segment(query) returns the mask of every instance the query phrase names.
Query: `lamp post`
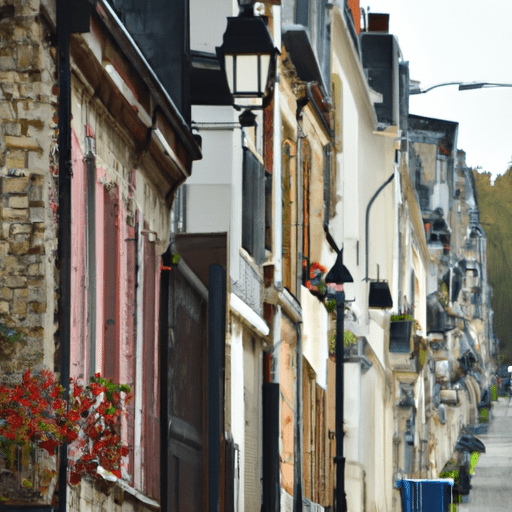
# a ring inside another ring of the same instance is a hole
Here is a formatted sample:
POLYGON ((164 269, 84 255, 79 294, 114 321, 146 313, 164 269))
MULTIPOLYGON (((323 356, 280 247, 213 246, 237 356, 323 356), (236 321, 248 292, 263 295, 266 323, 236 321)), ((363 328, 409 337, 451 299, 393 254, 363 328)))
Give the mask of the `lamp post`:
POLYGON ((328 287, 334 290, 336 303, 336 346, 335 350, 336 366, 335 392, 336 402, 335 420, 336 424, 336 455, 334 459, 336 466, 335 512, 346 512, 347 510, 345 487, 345 462, 343 441, 344 433, 343 427, 344 419, 344 310, 345 300, 344 283, 354 282, 350 273, 343 263, 343 248, 338 253, 335 264, 327 274, 325 280, 328 287))
POLYGON ((414 95, 426 93, 433 89, 446 86, 457 85, 459 91, 487 88, 512 87, 512 84, 504 83, 480 82, 446 82, 438 84, 429 87, 425 89, 422 89, 419 83, 413 85, 409 90, 409 95, 414 95))
POLYGON ((216 48, 218 57, 221 67, 226 74, 228 85, 234 101, 233 105, 238 110, 245 108, 239 119, 243 127, 254 125, 255 116, 249 110, 263 108, 263 100, 268 90, 272 87, 275 76, 275 63, 279 50, 275 47, 264 16, 254 16, 254 2, 245 0, 240 2, 240 14, 236 17, 228 17, 227 27, 223 37, 223 44, 216 48))

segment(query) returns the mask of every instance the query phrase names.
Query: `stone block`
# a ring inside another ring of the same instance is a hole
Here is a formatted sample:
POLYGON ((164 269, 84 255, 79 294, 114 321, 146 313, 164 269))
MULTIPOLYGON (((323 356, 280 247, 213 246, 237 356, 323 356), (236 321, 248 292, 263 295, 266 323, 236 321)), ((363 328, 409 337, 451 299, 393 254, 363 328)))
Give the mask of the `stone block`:
POLYGON ((36 246, 31 246, 28 251, 28 254, 31 255, 44 255, 45 253, 45 249, 44 245, 34 245, 36 246))
POLYGON ((13 293, 12 289, 11 289, 7 287, 3 287, 1 288, 0 289, 0 299, 10 301, 12 300, 13 293))
POLYGON ((7 276, 3 278, 3 282, 6 287, 11 288, 22 288, 27 286, 27 278, 23 276, 7 276))
POLYGON ((30 243, 27 239, 27 241, 15 242, 10 242, 9 245, 9 253, 12 254, 17 254, 19 255, 28 254, 30 247, 30 243))
POLYGON ((24 195, 15 195, 17 196, 13 196, 9 197, 9 203, 8 203, 10 208, 18 209, 22 208, 24 209, 28 208, 29 204, 28 196, 24 195))
POLYGON ((45 303, 37 302, 31 302, 30 301, 29 306, 30 311, 36 313, 41 314, 46 312, 46 305, 45 303))
POLYGON ((5 258, 8 253, 9 249, 9 243, 7 242, 0 242, 0 258, 5 258))
POLYGON ((33 121, 37 121, 43 119, 52 119, 54 112, 54 107, 50 104, 29 100, 23 100, 18 102, 18 113, 19 117, 28 120, 33 121))
MULTIPOLYGON (((28 195, 30 203, 29 206, 32 207, 44 207, 43 196, 43 185, 33 181, 29 190, 28 195), (32 204, 35 202, 41 202, 38 204, 32 204)), ((42 176, 36 176, 36 178, 45 178, 42 176)))
POLYGON ((45 220, 45 208, 41 207, 33 207, 29 208, 30 212, 30 221, 33 222, 44 222, 45 220))
POLYGON ((28 298, 28 289, 26 288, 21 288, 17 289, 14 289, 13 292, 14 301, 26 301, 28 298))
MULTIPOLYGON (((11 236, 17 235, 20 234, 31 234, 32 232, 32 224, 28 223, 13 223, 9 225, 10 227, 9 232, 11 236)), ((10 196, 9 201, 12 199, 19 197, 17 196, 10 196)), ((27 197, 27 201, 28 203, 28 199, 27 197)))
POLYGON ((27 154, 24 150, 16 149, 11 149, 7 151, 6 166, 9 169, 22 169, 27 167, 27 154))
POLYGON ((28 274, 30 277, 41 276, 42 274, 41 267, 43 266, 37 263, 32 263, 34 264, 30 264, 28 268, 28 274))
POLYGON ((14 83, 8 83, 3 85, 2 90, 5 98, 12 101, 16 99, 20 99, 19 93, 18 84, 14 83))
POLYGON ((1 228, 0 236, 5 239, 9 237, 9 235, 11 223, 7 222, 3 222, 1 228))
POLYGON ((28 287, 29 292, 28 301, 29 302, 39 302, 44 303, 46 299, 45 290, 41 288, 28 287))
POLYGON ((32 57, 32 47, 27 45, 17 45, 17 55, 18 65, 20 69, 25 69, 31 67, 32 57))
POLYGON ((5 301, 0 301, 0 314, 9 314, 9 302, 5 301))
POLYGON ((25 192, 28 188, 29 182, 29 177, 3 177, 1 181, 2 181, 2 193, 6 194, 11 193, 21 193, 25 192))
POLYGON ((11 313, 12 314, 25 315, 27 312, 27 303, 22 301, 18 301, 20 302, 15 302, 12 304, 11 313))
POLYGON ((16 68, 15 59, 11 56, 0 56, 0 69, 3 70, 12 70, 16 68))
POLYGON ((20 242, 25 241, 30 241, 31 237, 31 235, 26 233, 19 233, 13 236, 12 236, 10 241, 20 242))
POLYGON ((34 88, 34 84, 30 83, 25 83, 23 84, 19 84, 18 89, 20 98, 27 99, 36 99, 37 94, 36 93, 34 88))
POLYGON ((23 276, 27 274, 27 265, 17 256, 9 255, 4 258, 5 269, 7 270, 8 275, 14 275, 23 276))
POLYGON ((24 220, 28 220, 29 216, 29 209, 11 208, 3 208, 2 213, 3 220, 14 221, 24 220))
POLYGON ((0 118, 3 119, 11 120, 16 118, 16 115, 11 101, 4 101, 0 102, 0 118))
POLYGON ((16 122, 5 122, 3 125, 3 129, 5 134, 11 136, 20 136, 22 132, 22 127, 20 123, 16 122))
POLYGON ((29 150, 40 150, 40 147, 38 143, 34 138, 25 136, 5 136, 5 143, 7 147, 14 148, 29 150))

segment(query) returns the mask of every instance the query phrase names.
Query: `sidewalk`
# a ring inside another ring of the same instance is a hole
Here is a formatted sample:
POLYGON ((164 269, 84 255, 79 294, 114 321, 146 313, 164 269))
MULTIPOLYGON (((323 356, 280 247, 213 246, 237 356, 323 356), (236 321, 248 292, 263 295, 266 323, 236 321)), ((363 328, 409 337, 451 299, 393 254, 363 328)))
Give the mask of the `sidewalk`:
POLYGON ((481 434, 477 436, 485 445, 487 453, 481 454, 471 480, 472 488, 469 495, 469 503, 459 505, 458 512, 512 512, 512 401, 509 406, 508 398, 499 398, 499 402, 494 402, 492 407, 493 419, 486 435, 481 434))

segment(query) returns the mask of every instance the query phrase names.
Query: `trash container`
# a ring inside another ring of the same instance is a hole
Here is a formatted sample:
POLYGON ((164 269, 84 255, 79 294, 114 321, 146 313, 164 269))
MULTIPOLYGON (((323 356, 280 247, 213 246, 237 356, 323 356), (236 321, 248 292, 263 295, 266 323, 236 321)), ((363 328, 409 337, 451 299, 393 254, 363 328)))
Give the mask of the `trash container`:
POLYGON ((452 501, 452 489, 455 481, 451 479, 438 479, 434 480, 424 479, 406 479, 396 482, 401 491, 402 512, 449 512, 449 508, 452 501))

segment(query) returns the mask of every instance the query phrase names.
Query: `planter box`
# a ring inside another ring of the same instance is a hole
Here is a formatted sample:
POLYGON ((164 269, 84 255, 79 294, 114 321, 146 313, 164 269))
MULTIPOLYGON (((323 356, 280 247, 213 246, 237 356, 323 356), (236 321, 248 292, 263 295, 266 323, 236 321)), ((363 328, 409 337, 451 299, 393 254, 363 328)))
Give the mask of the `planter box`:
POLYGON ((403 321, 391 321, 390 326, 389 353, 402 353, 400 354, 410 353, 413 351, 412 342, 412 338, 413 320, 405 320, 403 321))

